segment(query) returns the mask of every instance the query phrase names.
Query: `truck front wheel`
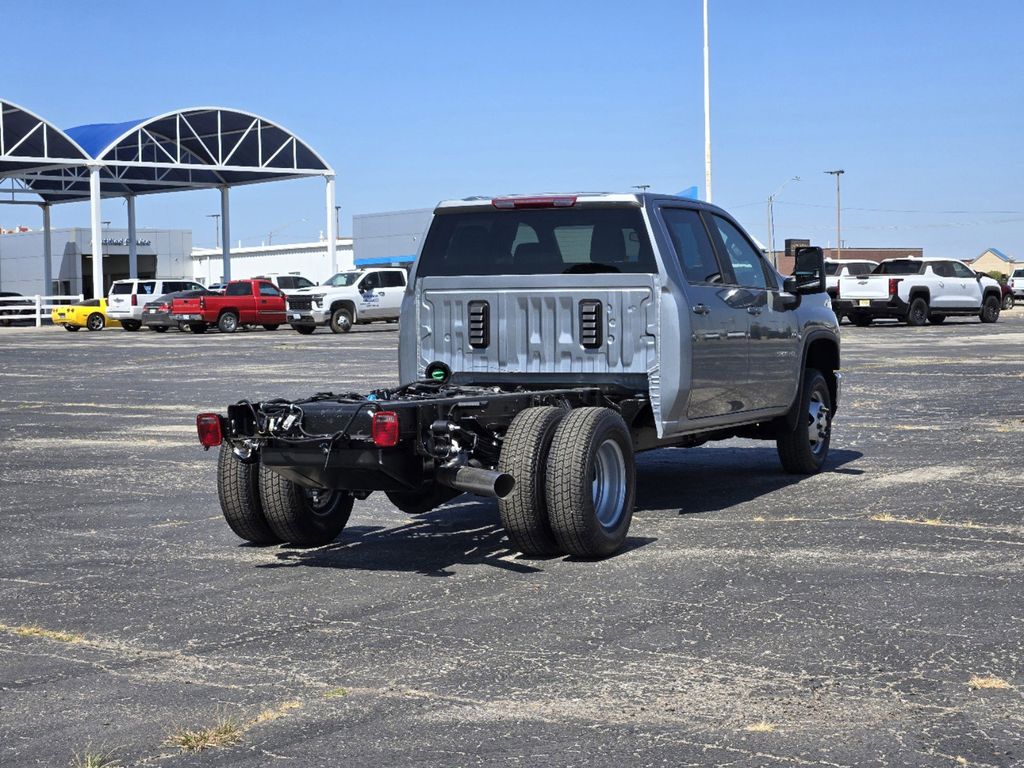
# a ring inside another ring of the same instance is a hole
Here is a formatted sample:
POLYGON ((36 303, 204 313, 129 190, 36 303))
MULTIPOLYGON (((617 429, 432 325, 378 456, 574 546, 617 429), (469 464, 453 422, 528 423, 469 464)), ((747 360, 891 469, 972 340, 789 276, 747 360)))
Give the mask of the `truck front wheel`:
POLYGON ((345 308, 339 308, 332 313, 330 320, 330 328, 333 333, 346 333, 351 330, 353 323, 353 317, 351 311, 345 308))
POLYGON ((205 333, 207 329, 207 325, 205 323, 197 322, 193 322, 186 325, 189 331, 194 334, 201 334, 205 333))
POLYGON ((316 326, 304 324, 299 325, 291 325, 292 329, 299 333, 304 335, 308 335, 312 334, 316 330, 316 326))
POLYGON ((561 549, 569 554, 589 558, 605 557, 617 551, 625 540, 631 521, 635 499, 635 468, 631 434, 621 416, 613 409, 588 407, 574 410, 564 418, 555 433, 546 465, 546 501, 551 528, 561 549))
POLYGON ((567 413, 566 409, 546 406, 527 408, 516 415, 505 434, 497 469, 514 477, 515 485, 512 493, 497 502, 501 521, 513 548, 527 555, 545 556, 558 554, 562 552, 551 528, 545 495, 547 461, 551 444, 558 426, 567 413))
POLYGON ((995 323, 998 319, 1001 307, 1001 302, 995 295, 990 295, 985 298, 982 309, 980 313, 980 320, 984 323, 995 323))
POLYGON ((817 369, 807 368, 805 373, 795 426, 791 429, 784 426, 776 439, 778 455, 785 471, 792 474, 813 474, 819 472, 827 457, 830 442, 832 409, 831 394, 824 376, 817 369))
POLYGON ((271 530, 282 540, 296 545, 315 546, 328 544, 338 536, 347 523, 353 507, 354 500, 352 496, 340 491, 321 490, 305 488, 266 468, 261 468, 259 481, 260 493, 265 514, 271 530))
POLYGON ((258 545, 266 545, 278 543, 282 540, 272 531, 265 516, 260 496, 258 479, 259 463, 244 463, 237 458, 229 445, 225 444, 220 449, 217 474, 218 496, 222 512, 231 530, 242 539, 258 545))

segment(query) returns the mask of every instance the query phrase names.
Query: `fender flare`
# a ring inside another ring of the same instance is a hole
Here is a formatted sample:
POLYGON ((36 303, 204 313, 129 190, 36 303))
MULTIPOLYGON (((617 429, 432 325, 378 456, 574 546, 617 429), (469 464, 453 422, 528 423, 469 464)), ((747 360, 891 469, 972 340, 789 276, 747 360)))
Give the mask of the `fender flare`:
MULTIPOLYGON (((833 332, 823 329, 809 331, 805 336, 801 354, 801 364, 799 382, 794 399, 785 415, 780 417, 787 429, 795 429, 800 414, 799 407, 803 390, 805 375, 807 370, 808 354, 813 344, 822 340, 830 342, 835 348, 835 365, 832 370, 833 374, 841 368, 840 340, 833 332)), ((833 400, 833 413, 837 412, 839 404, 836 397, 838 386, 835 376, 829 377, 828 371, 821 371, 829 381, 829 386, 833 400)))

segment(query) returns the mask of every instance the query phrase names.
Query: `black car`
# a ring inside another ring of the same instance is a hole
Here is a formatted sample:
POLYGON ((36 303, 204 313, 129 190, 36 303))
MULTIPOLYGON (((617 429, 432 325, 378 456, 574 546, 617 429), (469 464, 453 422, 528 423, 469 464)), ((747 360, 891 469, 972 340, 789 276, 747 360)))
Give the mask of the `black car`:
MULTIPOLYGON (((35 307, 34 302, 28 299, 21 301, 0 301, 0 315, 7 316, 0 318, 0 325, 8 327, 14 322, 24 322, 18 318, 10 317, 13 315, 35 315, 35 307)), ((24 298, 21 293, 13 292, 0 292, 0 298, 24 298)))
POLYGON ((175 298, 193 298, 201 296, 217 295, 214 291, 206 290, 185 290, 165 294, 145 304, 141 319, 142 324, 158 332, 165 332, 172 326, 184 331, 183 325, 171 320, 170 315, 171 304, 175 298))

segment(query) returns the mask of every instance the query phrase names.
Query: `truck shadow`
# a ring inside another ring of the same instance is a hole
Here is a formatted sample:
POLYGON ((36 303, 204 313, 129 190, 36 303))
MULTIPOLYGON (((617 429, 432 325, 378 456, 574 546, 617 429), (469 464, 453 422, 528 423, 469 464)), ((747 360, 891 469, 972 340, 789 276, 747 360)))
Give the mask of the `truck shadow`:
MULTIPOLYGON (((256 566, 265 569, 305 567, 411 572, 432 577, 454 577, 463 566, 485 565, 521 574, 542 573, 544 563, 558 558, 525 557, 512 550, 499 522, 497 508, 494 502, 465 495, 429 513, 409 518, 405 524, 392 527, 378 525, 348 526, 338 540, 329 545, 308 549, 284 546, 273 552, 277 561, 256 566)), ((801 482, 805 477, 782 473, 774 448, 701 448, 681 452, 675 448, 652 452, 638 457, 638 511, 655 510, 686 514, 719 511, 801 482)), ((832 450, 825 471, 860 474, 861 470, 841 468, 863 455, 856 451, 832 450)), ((616 558, 655 542, 654 537, 629 536, 616 558)))
MULTIPOLYGON (((787 474, 782 470, 775 447, 702 447, 692 449, 665 449, 640 455, 637 460, 637 511, 677 509, 680 515, 719 511, 797 484, 810 476, 787 474)), ((831 449, 823 473, 862 474, 864 470, 844 467, 864 455, 859 451, 831 449)))
MULTIPOLYGON (((283 547, 275 552, 278 561, 257 566, 262 569, 301 566, 364 570, 409 571, 427 576, 444 577, 456 575, 456 567, 485 565, 525 574, 543 572, 542 563, 558 558, 526 557, 513 550, 499 522, 497 508, 494 502, 465 495, 431 512, 410 518, 406 524, 395 527, 349 525, 333 544, 313 549, 283 547)), ((616 557, 653 542, 653 538, 629 537, 616 557)))

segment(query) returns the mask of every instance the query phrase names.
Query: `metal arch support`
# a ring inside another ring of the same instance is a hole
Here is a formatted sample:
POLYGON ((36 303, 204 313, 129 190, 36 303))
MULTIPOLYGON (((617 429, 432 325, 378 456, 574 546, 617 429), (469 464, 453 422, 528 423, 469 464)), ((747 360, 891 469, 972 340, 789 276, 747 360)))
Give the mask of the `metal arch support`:
POLYGON ((229 199, 229 186, 220 186, 221 202, 221 230, 222 252, 222 282, 227 282, 232 279, 231 272, 230 238, 229 199))
POLYGON ((338 235, 335 231, 335 217, 336 185, 335 176, 329 174, 325 176, 326 182, 326 214, 327 252, 332 276, 338 271, 336 248, 338 235))
POLYGON ((43 271, 44 293, 61 293, 52 289, 52 246, 51 207, 49 203, 45 203, 40 206, 42 208, 44 240, 43 247, 43 271))
POLYGON ((103 254, 101 220, 101 164, 91 164, 90 169, 90 191, 92 270, 93 298, 102 298, 104 294, 104 285, 103 254))
POLYGON ((129 265, 129 277, 133 279, 138 278, 138 258, 137 247, 135 196, 133 195, 126 196, 127 210, 129 265))

